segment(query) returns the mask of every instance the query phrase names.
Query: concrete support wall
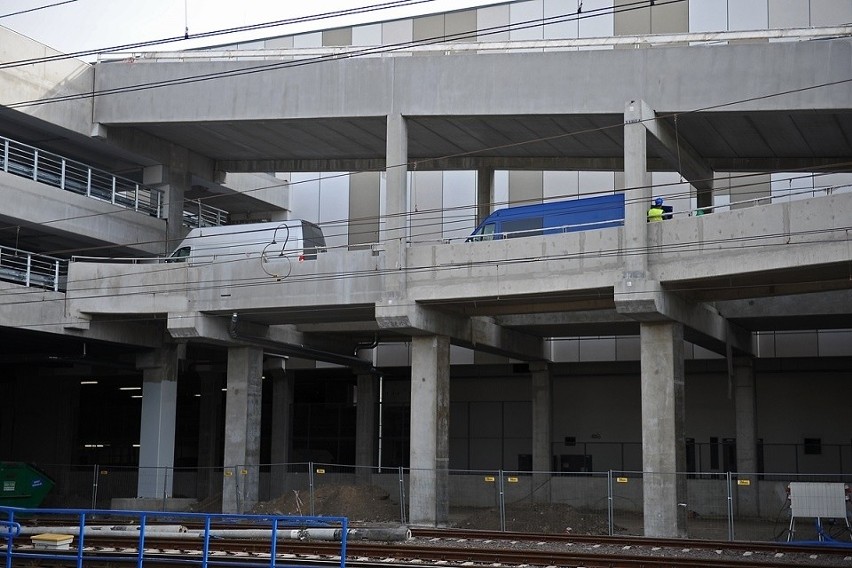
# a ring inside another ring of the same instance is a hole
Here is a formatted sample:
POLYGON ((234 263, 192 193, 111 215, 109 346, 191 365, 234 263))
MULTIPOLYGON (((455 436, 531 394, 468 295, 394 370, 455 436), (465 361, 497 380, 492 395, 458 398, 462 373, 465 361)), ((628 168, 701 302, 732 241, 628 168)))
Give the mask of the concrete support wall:
POLYGON ((177 345, 171 344, 144 356, 140 356, 136 366, 143 370, 143 392, 140 435, 139 472, 137 487, 137 498, 163 498, 172 496, 177 398, 178 350, 177 345))
POLYGON ((550 472, 552 468, 552 380, 548 364, 541 362, 530 363, 532 412, 532 458, 533 480, 533 500, 539 502, 550 502, 550 474, 536 472, 550 472))
POLYGON ((218 493, 221 489, 220 463, 219 458, 223 442, 223 421, 222 402, 223 398, 222 387, 224 383, 224 369, 217 365, 195 369, 199 376, 200 394, 198 456, 198 472, 197 489, 199 498, 203 499, 218 493))
POLYGON ((271 368, 267 365, 264 371, 267 380, 273 381, 272 389, 271 446, 271 462, 270 497, 274 498, 283 494, 285 490, 284 482, 286 473, 286 464, 290 462, 292 443, 292 419, 294 396, 295 375, 293 371, 285 371, 284 366, 284 360, 276 359, 277 368, 271 368))
POLYGON ((242 513, 249 510, 257 503, 258 493, 261 405, 261 389, 263 354, 262 349, 242 347, 231 347, 228 351, 227 392, 224 458, 225 475, 223 484, 222 513, 242 513))
POLYGON ((644 528, 646 537, 685 537, 686 507, 679 505, 686 502, 684 415, 683 324, 667 322, 650 322, 640 324, 641 362, 642 448, 643 456, 644 528))
POLYGON ((736 452, 738 477, 737 500, 738 513, 743 516, 755 516, 760 515, 758 493, 757 432, 756 397, 753 363, 751 359, 737 358, 734 361, 734 398, 736 417, 736 452), (742 485, 745 481, 749 485, 742 485))
POLYGON ((409 520, 411 524, 433 526, 446 525, 449 516, 448 489, 449 436, 449 339, 444 336, 412 337, 410 455, 409 520))
POLYGON ((376 464, 377 416, 378 395, 377 388, 377 377, 373 374, 360 374, 357 378, 356 434, 356 476, 359 482, 368 482, 372 469, 376 464))
POLYGON ((292 442, 292 419, 295 377, 293 372, 287 372, 283 370, 266 370, 267 378, 273 380, 273 389, 271 439, 271 460, 273 465, 271 469, 270 492, 270 497, 282 495, 284 491, 284 480, 287 466, 275 464, 285 464, 290 462, 292 442))

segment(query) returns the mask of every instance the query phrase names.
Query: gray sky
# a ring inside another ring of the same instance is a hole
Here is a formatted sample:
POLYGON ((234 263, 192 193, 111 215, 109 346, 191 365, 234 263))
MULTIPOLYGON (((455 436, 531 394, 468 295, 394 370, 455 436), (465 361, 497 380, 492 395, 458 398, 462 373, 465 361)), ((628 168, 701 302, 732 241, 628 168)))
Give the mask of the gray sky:
MULTIPOLYGON (((388 3, 392 0, 240 0, 73 0, 59 4, 64 0, 1 0, 0 5, 0 24, 65 53, 104 48, 131 43, 182 36, 188 26, 190 35, 236 27, 388 3), (42 6, 50 6, 44 9, 13 16, 6 15, 42 6)), ((431 0, 407 6, 307 23, 260 30, 251 33, 224 35, 198 42, 187 41, 151 48, 147 50, 177 50, 276 35, 282 35, 346 25, 406 17, 419 14, 448 11, 498 3, 504 0, 431 0)))

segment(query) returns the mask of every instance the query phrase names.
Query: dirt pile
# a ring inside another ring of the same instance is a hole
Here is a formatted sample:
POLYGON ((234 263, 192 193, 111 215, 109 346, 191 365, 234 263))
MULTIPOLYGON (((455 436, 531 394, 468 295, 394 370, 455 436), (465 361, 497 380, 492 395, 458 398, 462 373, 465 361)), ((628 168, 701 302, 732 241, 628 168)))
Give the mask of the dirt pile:
MULTIPOLYGON (((401 518, 399 504, 392 501, 385 489, 370 485, 329 485, 315 488, 313 514, 319 516, 346 516, 350 523, 399 523, 401 518)), ((580 511, 566 504, 515 503, 506 506, 506 530, 512 531, 555 534, 608 535, 608 525, 605 513, 580 511)), ((307 490, 290 492, 274 500, 258 503, 250 513, 311 516, 310 494, 307 490)), ((452 526, 471 529, 500 530, 500 513, 496 507, 481 509, 451 510, 452 526)))
MULTIPOLYGON (((385 522, 400 521, 400 506, 390 501, 388 493, 379 487, 368 485, 331 485, 317 487, 314 492, 314 501, 313 516, 345 516, 352 522, 385 522)), ((310 493, 306 490, 291 492, 271 501, 259 503, 252 509, 251 513, 307 516, 311 515, 310 493)))

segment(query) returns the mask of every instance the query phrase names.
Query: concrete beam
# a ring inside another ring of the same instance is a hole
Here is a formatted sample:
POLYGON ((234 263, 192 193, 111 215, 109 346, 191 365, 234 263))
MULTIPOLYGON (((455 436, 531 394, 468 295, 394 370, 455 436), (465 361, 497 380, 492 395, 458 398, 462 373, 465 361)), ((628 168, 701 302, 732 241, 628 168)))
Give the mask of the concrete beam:
POLYGON ((712 191, 714 175, 712 167, 689 143, 684 140, 665 122, 657 118, 655 111, 643 101, 638 101, 641 107, 641 119, 648 132, 654 136, 661 144, 660 153, 663 158, 692 185, 697 188, 699 192, 712 191))
POLYGON ((745 300, 735 300, 715 302, 719 312, 730 317, 743 318, 776 318, 828 316, 848 315, 852 313, 852 290, 838 290, 834 291, 821 292, 764 298, 756 298, 745 300))
POLYGON ((492 317, 467 317, 438 312, 421 306, 413 302, 394 300, 387 300, 376 304, 376 319, 380 328, 414 336, 437 335, 448 336, 453 344, 469 348, 531 361, 544 360, 544 343, 541 338, 508 329, 497 324, 492 317))
POLYGON ((676 321, 704 336, 706 341, 695 341, 724 355, 727 345, 743 354, 754 355, 751 333, 727 320, 713 306, 703 303, 691 303, 672 293, 663 290, 658 282, 650 280, 625 280, 616 284, 615 291, 615 300, 617 312, 642 322, 676 321))
POLYGON ((632 323, 637 320, 609 308, 608 310, 591 310, 521 314, 497 316, 494 321, 499 324, 512 327, 529 326, 551 326, 624 323, 632 323))

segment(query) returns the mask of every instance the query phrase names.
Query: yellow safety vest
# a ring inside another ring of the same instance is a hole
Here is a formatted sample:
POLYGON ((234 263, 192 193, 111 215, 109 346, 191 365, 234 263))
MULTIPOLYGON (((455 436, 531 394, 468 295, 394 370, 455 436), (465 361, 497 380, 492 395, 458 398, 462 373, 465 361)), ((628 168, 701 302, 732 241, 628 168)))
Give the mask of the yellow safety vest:
POLYGON ((648 222, 655 222, 663 220, 664 210, 660 207, 654 206, 649 209, 647 213, 647 218, 648 222))

